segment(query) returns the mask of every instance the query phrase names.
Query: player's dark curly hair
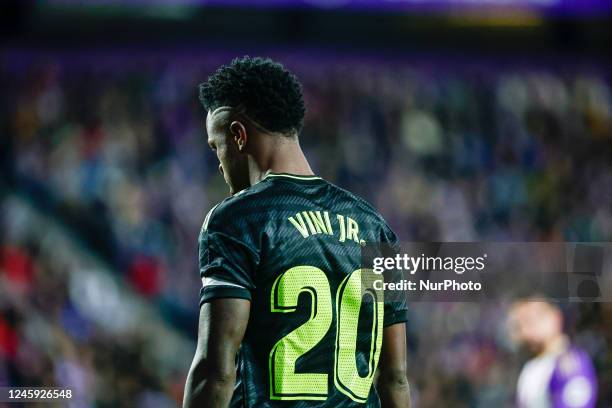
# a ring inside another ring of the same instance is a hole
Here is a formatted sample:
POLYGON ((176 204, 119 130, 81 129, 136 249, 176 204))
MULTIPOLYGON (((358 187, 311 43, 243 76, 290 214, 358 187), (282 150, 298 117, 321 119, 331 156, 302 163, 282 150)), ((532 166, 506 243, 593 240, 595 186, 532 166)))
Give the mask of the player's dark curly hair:
POLYGON ((235 108, 242 107, 246 115, 270 131, 283 133, 298 132, 302 129, 305 112, 305 104, 303 98, 301 85, 295 76, 281 65, 268 58, 264 58, 244 56, 233 60, 229 65, 222 66, 203 83, 199 85, 199 98, 205 110, 212 111, 222 106, 227 106, 235 108))

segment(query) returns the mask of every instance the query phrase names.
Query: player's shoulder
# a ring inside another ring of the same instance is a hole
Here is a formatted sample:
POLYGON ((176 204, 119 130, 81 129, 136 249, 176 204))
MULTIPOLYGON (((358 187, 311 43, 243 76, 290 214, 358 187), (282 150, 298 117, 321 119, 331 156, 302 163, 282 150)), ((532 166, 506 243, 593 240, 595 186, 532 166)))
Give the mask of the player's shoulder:
POLYGON ((258 201, 270 187, 268 184, 260 182, 233 195, 226 198, 211 208, 205 217, 201 230, 206 230, 211 226, 230 225, 238 223, 246 218, 258 205, 258 201))
POLYGON ((268 177, 250 187, 239 192, 232 196, 225 199, 211 209, 206 216, 202 227, 202 231, 209 229, 219 230, 247 228, 249 221, 261 220, 260 213, 271 210, 274 204, 280 201, 285 201, 288 196, 294 196, 303 199, 313 194, 320 198, 325 197, 325 201, 330 200, 330 206, 341 209, 346 209, 352 211, 357 210, 371 221, 377 224, 385 231, 385 235, 394 235, 382 216, 373 205, 363 198, 347 190, 319 177, 313 177, 309 179, 299 178, 300 183, 292 182, 288 177, 268 177), (311 185, 316 190, 310 190, 311 185))
POLYGON ((570 376, 576 373, 581 373, 585 371, 592 371, 592 363, 589 354, 583 349, 577 346, 573 345, 564 352, 559 355, 557 362, 557 366, 559 373, 565 376, 570 376))
POLYGON ((336 185, 330 182, 328 183, 338 196, 343 197, 351 205, 357 206, 359 210, 369 215, 382 224, 386 227, 388 226, 385 220, 378 210, 369 202, 365 199, 350 191, 336 185))

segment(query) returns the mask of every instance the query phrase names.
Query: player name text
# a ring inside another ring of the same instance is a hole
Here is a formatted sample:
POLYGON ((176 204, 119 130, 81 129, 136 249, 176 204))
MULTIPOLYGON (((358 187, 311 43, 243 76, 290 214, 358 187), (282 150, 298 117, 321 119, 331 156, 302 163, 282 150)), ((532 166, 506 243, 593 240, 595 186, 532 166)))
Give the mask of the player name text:
POLYGON ((293 225, 303 238, 320 234, 324 234, 336 236, 340 242, 351 241, 362 244, 364 243, 359 237, 359 225, 353 218, 339 214, 331 214, 327 211, 314 211, 306 210, 295 213, 295 215, 288 217, 288 221, 293 225))

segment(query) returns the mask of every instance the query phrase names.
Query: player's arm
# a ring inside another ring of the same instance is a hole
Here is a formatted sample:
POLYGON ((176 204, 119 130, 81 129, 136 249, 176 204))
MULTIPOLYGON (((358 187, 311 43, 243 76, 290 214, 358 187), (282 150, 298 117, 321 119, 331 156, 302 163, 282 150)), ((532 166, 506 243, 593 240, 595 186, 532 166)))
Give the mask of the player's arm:
POLYGON ((410 407, 410 395, 409 386, 406 373, 406 337, 405 324, 404 322, 384 327, 383 342, 379 363, 377 380, 375 385, 383 408, 405 408, 410 407))
POLYGON ((202 408, 228 408, 235 382, 236 366, 236 356, 247 326, 250 310, 250 301, 245 299, 231 298, 221 298, 212 300, 202 305, 200 312, 197 347, 193 361, 187 378, 183 403, 183 408, 195 407, 202 408))

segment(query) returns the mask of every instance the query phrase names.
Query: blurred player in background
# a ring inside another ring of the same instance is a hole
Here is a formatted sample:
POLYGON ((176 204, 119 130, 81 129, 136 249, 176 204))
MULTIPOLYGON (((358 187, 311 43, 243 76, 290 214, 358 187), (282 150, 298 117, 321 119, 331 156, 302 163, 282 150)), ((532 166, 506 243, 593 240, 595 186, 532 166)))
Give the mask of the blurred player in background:
POLYGON ((585 351, 573 345, 563 331, 563 315, 558 306, 542 298, 530 298, 516 302, 510 309, 510 325, 513 339, 526 348, 534 355, 522 368, 517 384, 517 405, 521 408, 590 408, 595 407, 597 392, 597 382, 593 366, 589 356, 585 351))
POLYGON ((222 67, 200 86, 200 99, 207 112, 206 127, 210 148, 217 153, 220 169, 232 195, 213 208, 206 216, 199 239, 200 272, 203 284, 197 349, 186 384, 184 407, 358 407, 409 407, 409 392, 406 373, 406 302, 386 303, 371 291, 369 303, 362 284, 361 245, 367 242, 395 243, 396 237, 379 214, 366 202, 314 175, 299 145, 298 135, 302 127, 305 110, 301 87, 295 76, 271 60, 245 57, 222 67))

